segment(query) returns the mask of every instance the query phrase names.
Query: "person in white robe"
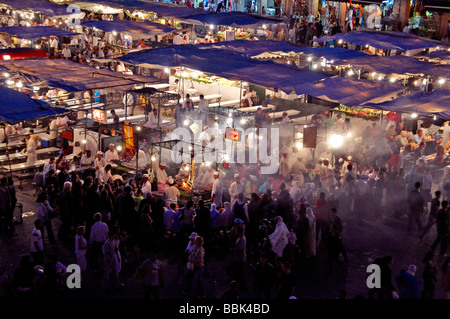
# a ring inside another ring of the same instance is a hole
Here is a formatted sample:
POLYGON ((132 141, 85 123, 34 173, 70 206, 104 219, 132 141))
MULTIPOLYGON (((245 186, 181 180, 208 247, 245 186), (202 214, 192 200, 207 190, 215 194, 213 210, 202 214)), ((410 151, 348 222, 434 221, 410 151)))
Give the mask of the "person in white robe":
POLYGON ((157 184, 167 184, 168 178, 168 176, 166 170, 165 170, 167 166, 165 162, 161 162, 160 165, 160 166, 156 171, 157 184))
POLYGON ((222 207, 223 187, 223 183, 219 175, 219 171, 218 173, 217 171, 213 173, 214 182, 213 180, 211 195, 211 202, 215 204, 217 208, 218 208, 222 207))
POLYGON ((283 221, 283 219, 281 216, 277 216, 276 219, 277 221, 275 229, 273 233, 269 235, 269 239, 272 247, 272 249, 278 257, 282 257, 285 248, 289 242, 288 237, 289 231, 287 227, 283 221))
POLYGON ((306 242, 307 242, 307 250, 306 254, 308 258, 312 257, 316 255, 316 221, 313 210, 311 207, 307 207, 306 212, 306 216, 308 220, 309 224, 309 225, 306 242))

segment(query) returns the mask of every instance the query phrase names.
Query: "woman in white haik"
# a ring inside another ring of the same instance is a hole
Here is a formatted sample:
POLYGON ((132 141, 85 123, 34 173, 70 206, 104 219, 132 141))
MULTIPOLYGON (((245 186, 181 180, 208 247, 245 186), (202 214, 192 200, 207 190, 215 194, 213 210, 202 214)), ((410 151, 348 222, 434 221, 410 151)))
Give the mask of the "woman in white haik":
POLYGON ((28 165, 32 165, 36 163, 37 159, 37 155, 36 151, 37 147, 36 140, 31 134, 25 136, 26 144, 26 148, 22 150, 22 153, 26 153, 27 157, 27 161, 26 164, 28 165))
POLYGON ((77 234, 75 238, 75 252, 77 260, 77 263, 80 268, 81 272, 81 277, 83 281, 84 276, 87 266, 86 254, 87 248, 87 241, 84 237, 85 231, 85 227, 80 225, 77 229, 77 234))
POLYGON ((307 256, 305 257, 309 258, 312 257, 316 255, 316 221, 313 210, 311 207, 307 207, 306 212, 306 216, 308 220, 309 224, 309 227, 307 237, 307 253, 306 251, 307 256))
POLYGON ((283 219, 280 215, 276 217, 277 222, 275 230, 272 234, 269 235, 269 239, 272 246, 272 250, 275 252, 278 257, 282 257, 283 253, 283 252, 289 241, 288 238, 289 231, 287 227, 283 221, 283 219))

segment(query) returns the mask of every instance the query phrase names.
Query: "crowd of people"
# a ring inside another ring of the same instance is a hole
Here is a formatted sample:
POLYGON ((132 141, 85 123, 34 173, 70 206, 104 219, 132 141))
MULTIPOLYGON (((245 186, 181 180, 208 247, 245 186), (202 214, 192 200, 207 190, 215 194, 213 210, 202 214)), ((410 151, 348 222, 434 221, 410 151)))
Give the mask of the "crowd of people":
MULTIPOLYGON (((416 141, 425 150, 428 143, 433 144, 436 154, 442 147, 442 136, 427 141, 423 126, 414 134, 400 121, 382 129, 377 122, 369 125, 363 133, 364 144, 347 152, 324 150, 319 159, 307 160, 299 156, 294 160, 286 150, 281 152, 279 171, 273 175, 261 175, 259 164, 248 165, 236 164, 215 172, 202 165, 204 174, 211 173, 211 199, 182 202, 174 178, 155 174, 158 183, 167 184, 162 197, 154 196, 147 173, 130 178, 125 174, 112 176, 106 162, 114 162, 114 145, 109 145, 112 150, 104 159, 101 151, 86 164, 91 168, 82 173, 75 171, 69 172, 70 165, 63 155, 51 159, 45 167, 43 190, 37 197, 35 227, 31 236, 30 263, 34 266, 44 266, 49 250, 43 238, 47 238, 50 247, 58 240, 74 247, 77 261, 84 276, 88 268, 102 275, 102 285, 106 290, 122 287, 120 252, 126 242, 138 252, 138 259, 143 263, 140 276, 146 278, 144 268, 150 267, 162 268, 155 253, 162 242, 171 250, 184 252, 187 238, 201 242, 194 255, 186 253, 186 261, 195 264, 191 269, 187 269, 185 294, 192 293, 198 297, 205 297, 202 279, 205 252, 214 247, 233 251, 233 260, 226 269, 240 289, 245 289, 247 279, 243 276, 246 262, 255 272, 267 262, 274 268, 290 273, 289 278, 296 275, 291 271, 298 263, 315 257, 319 250, 327 251, 326 265, 332 274, 336 264, 342 272, 348 263, 348 255, 345 243, 344 221, 370 219, 375 220, 392 216, 405 221, 405 231, 410 234, 416 228, 415 236, 422 239, 435 223, 437 228, 437 237, 430 248, 430 255, 439 247, 439 257, 446 257, 448 234, 448 203, 450 196, 447 173, 441 181, 435 180, 436 170, 442 167, 440 160, 426 159, 426 153, 407 148, 402 142, 412 133, 410 145, 416 141), (54 235, 54 218, 58 218, 62 224, 54 235), (429 220, 425 226, 422 222, 425 214, 429 220), (438 190, 432 194, 438 183, 438 190)), ((2 197, 2 220, 6 229, 13 227, 12 214, 16 202, 13 184, 3 177, 0 189, 2 197)), ((261 296, 290 297, 274 288, 276 283, 289 291, 288 282, 274 277, 269 288, 258 280, 261 296)), ((163 286, 163 274, 144 279, 147 297, 159 297, 155 284, 163 286)), ((312 120, 319 126, 324 122, 317 116, 312 120)), ((351 128, 349 121, 342 121, 343 128, 351 128)), ((387 296, 385 291, 377 296, 387 296)), ((340 118, 335 116, 337 126, 340 118)))

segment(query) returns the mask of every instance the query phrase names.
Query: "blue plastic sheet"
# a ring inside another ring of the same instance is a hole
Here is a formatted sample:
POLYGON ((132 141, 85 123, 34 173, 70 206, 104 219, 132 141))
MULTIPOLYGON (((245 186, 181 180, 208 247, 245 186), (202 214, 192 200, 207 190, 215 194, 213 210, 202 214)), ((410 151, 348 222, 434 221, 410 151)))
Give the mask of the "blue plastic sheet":
POLYGON ((68 31, 53 27, 47 26, 14 26, 10 27, 0 27, 0 31, 8 34, 9 35, 14 35, 19 38, 32 40, 33 39, 37 39, 41 37, 52 36, 74 36, 78 34, 73 32, 68 31))
POLYGON ((27 94, 15 90, 0 86, 0 96, 3 96, 0 100, 0 121, 12 124, 16 124, 22 121, 36 119, 61 114, 71 112, 67 109, 59 107, 53 107, 44 101, 33 99, 27 94))

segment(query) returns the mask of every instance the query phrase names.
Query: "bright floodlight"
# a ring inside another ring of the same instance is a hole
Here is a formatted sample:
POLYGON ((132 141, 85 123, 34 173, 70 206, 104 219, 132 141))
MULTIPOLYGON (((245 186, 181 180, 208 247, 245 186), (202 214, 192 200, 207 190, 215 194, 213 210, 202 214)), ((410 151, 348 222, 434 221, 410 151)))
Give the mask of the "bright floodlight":
POLYGON ((332 147, 338 147, 342 146, 343 142, 343 137, 340 135, 332 134, 334 135, 331 135, 329 142, 332 147))
POLYGON ((442 78, 438 80, 438 83, 442 85, 443 84, 444 84, 446 80, 442 78))
POLYGON ((122 146, 118 145, 120 146, 117 146, 117 150, 120 151, 122 150, 122 146))
POLYGON ((118 34, 116 33, 118 32, 114 31, 112 32, 113 36, 116 36, 118 34))
POLYGON ((342 44, 343 42, 343 40, 341 39, 337 41, 339 42, 337 43, 342 44))
POLYGON ((437 116, 435 114, 433 117, 433 120, 436 120, 437 118, 437 116))
POLYGON ((418 116, 418 114, 416 113, 412 113, 411 117, 413 118, 417 118, 418 116))
POLYGON ((245 124, 246 120, 245 122, 245 119, 241 119, 240 122, 241 124, 245 124))
POLYGON ((83 139, 82 142, 84 144, 88 143, 87 142, 86 139, 83 139))
POLYGON ((209 162, 208 160, 205 164, 207 165, 205 166, 210 166, 211 164, 210 160, 209 162))
POLYGON ((185 171, 189 171, 189 167, 187 165, 185 168, 185 171))
POLYGON ((167 68, 166 67, 164 71, 166 72, 164 73, 169 73, 169 69, 167 68))
POLYGON ((153 155, 151 158, 151 161, 155 161, 156 159, 157 158, 153 155))
POLYGON ((227 122, 230 126, 233 122, 233 119, 232 118, 228 118, 227 121, 227 122))
POLYGON ((347 75, 352 76, 354 74, 353 70, 349 70, 347 73, 347 75))
POLYGON ((308 57, 307 60, 309 62, 313 61, 312 60, 312 57, 308 57))
POLYGON ((141 127, 139 126, 137 126, 137 130, 140 131, 141 129, 141 127))
POLYGON ((303 147, 303 144, 301 142, 297 142, 296 144, 296 148, 298 148, 298 149, 303 147))
POLYGON ((210 29, 214 29, 214 25, 211 24, 209 27, 210 29))
POLYGON ((188 120, 184 120, 183 124, 186 126, 190 123, 189 122, 188 120))

